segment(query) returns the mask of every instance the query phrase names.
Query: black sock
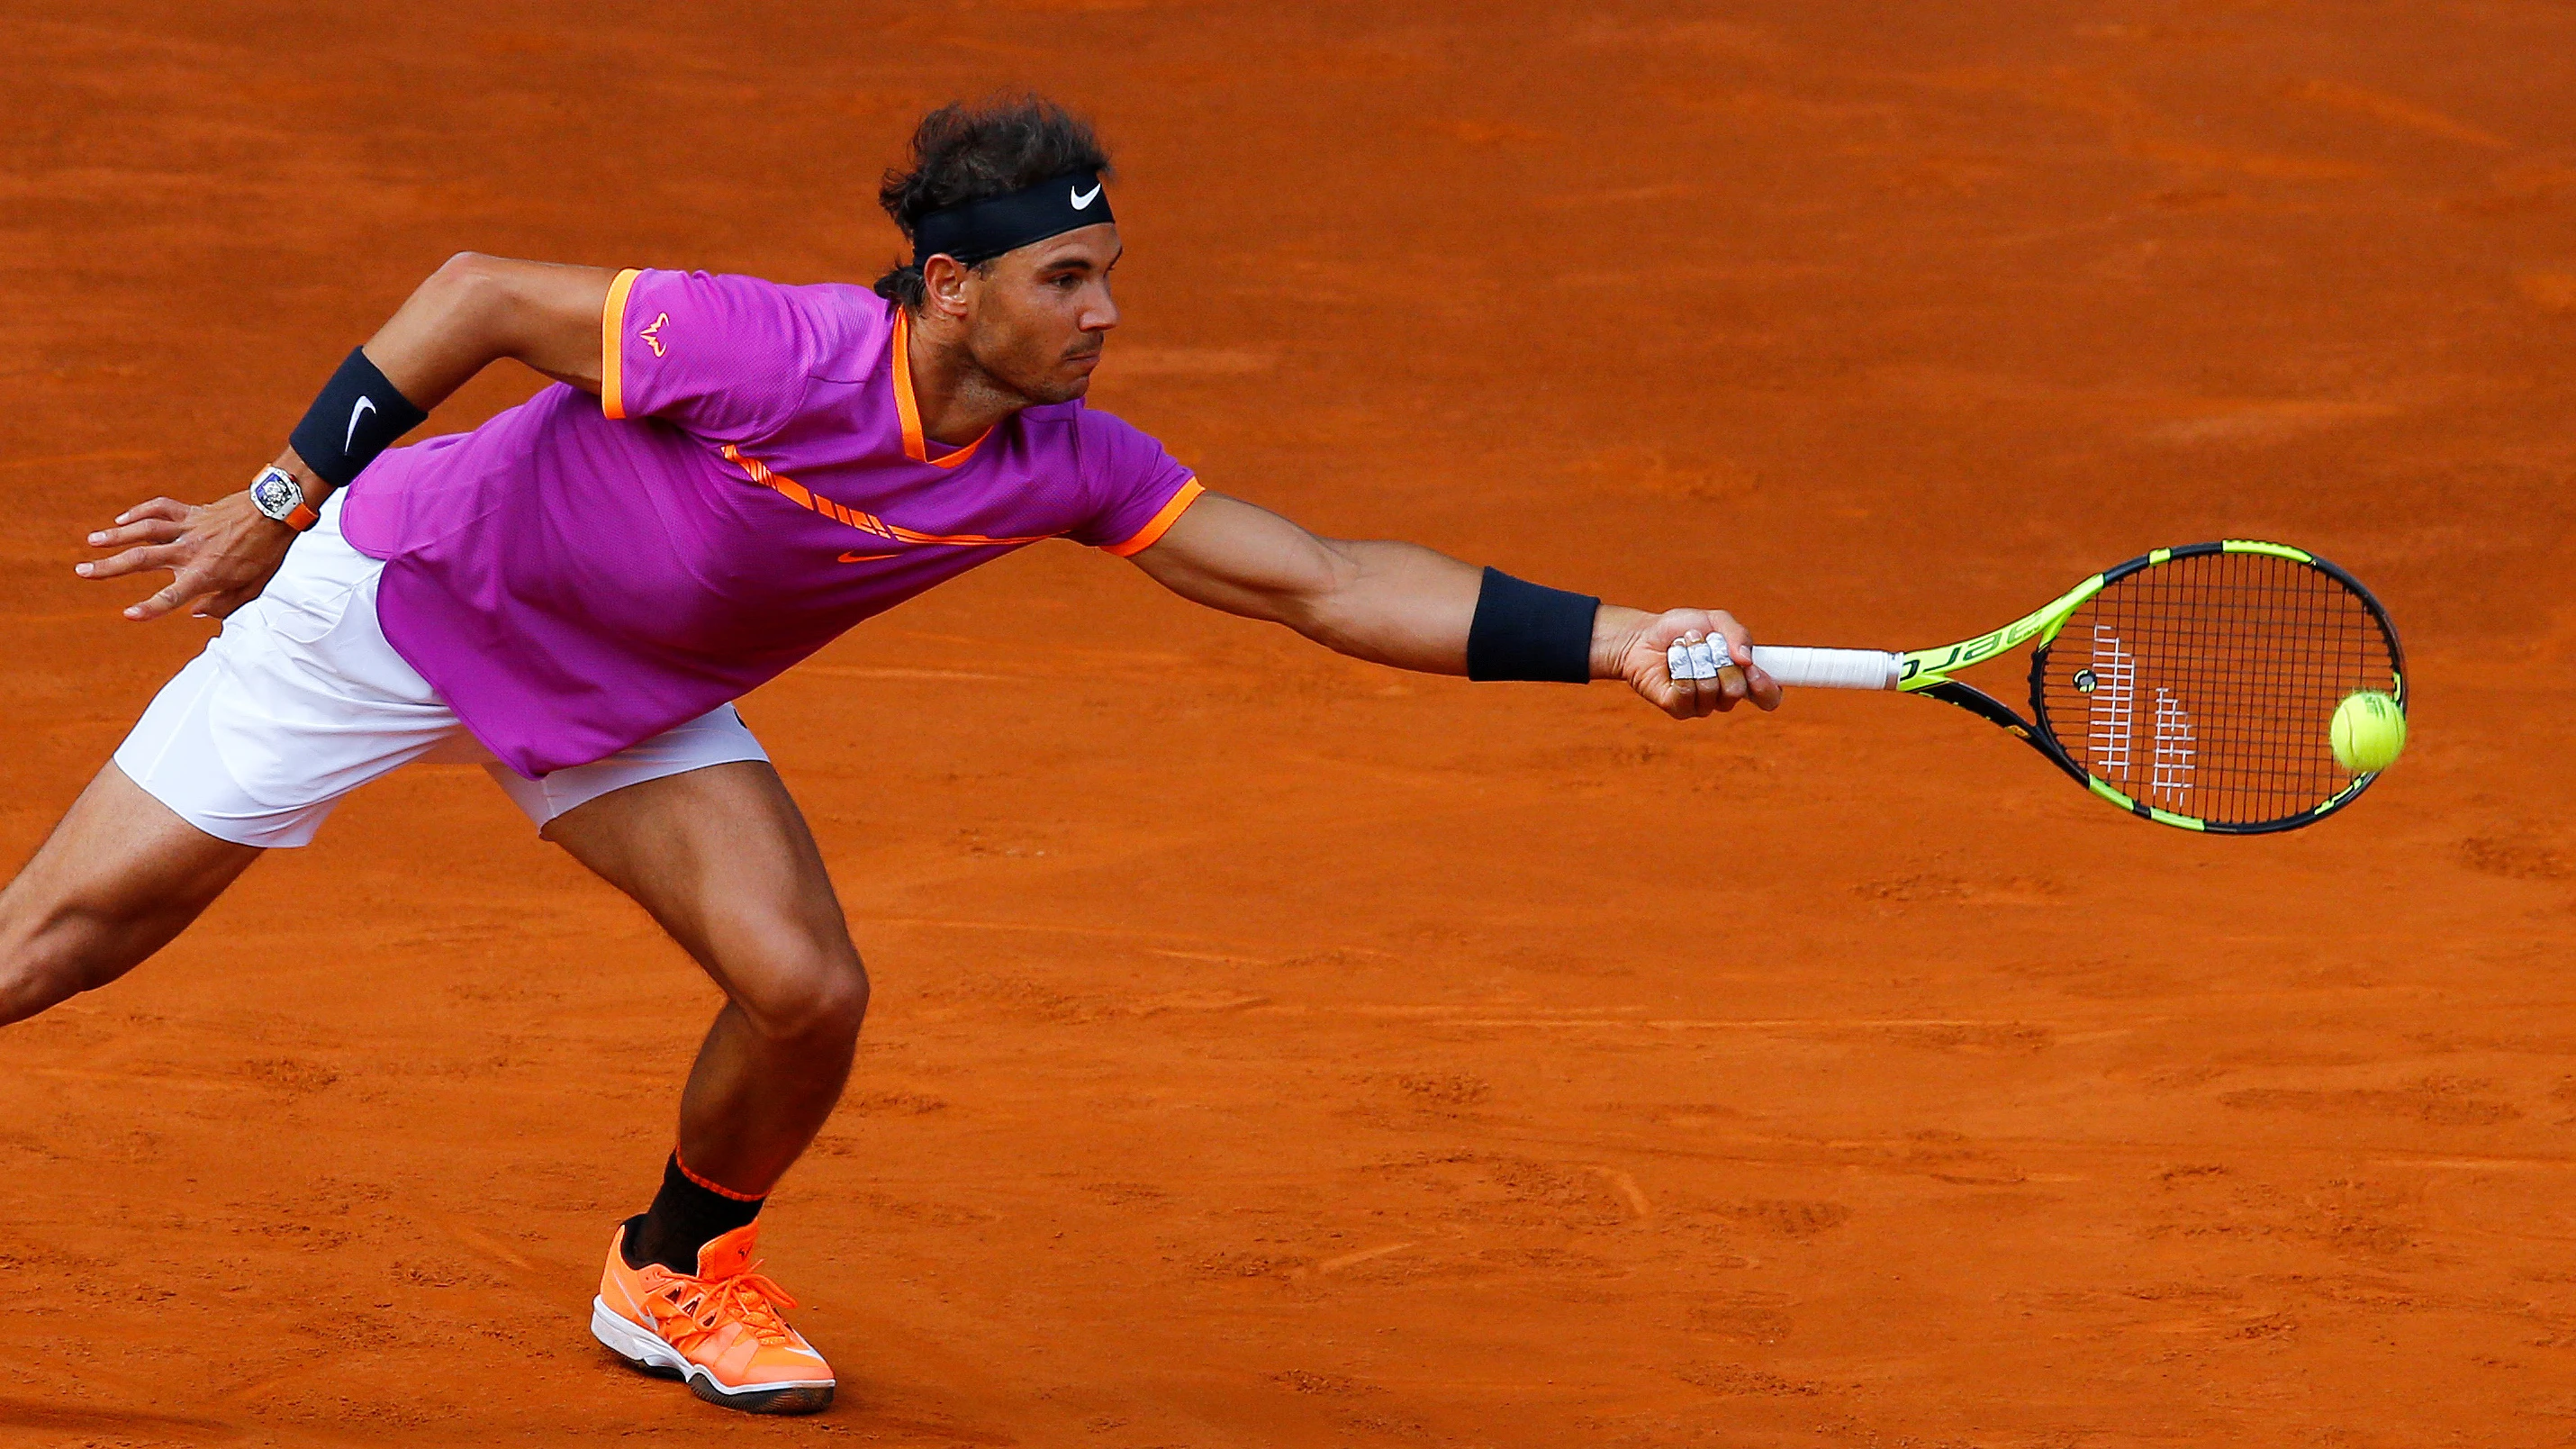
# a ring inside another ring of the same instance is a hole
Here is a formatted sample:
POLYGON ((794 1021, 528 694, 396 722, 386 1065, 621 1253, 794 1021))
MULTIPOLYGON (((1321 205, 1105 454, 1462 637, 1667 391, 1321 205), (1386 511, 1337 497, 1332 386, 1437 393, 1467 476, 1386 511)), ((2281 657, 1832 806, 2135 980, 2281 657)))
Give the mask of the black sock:
POLYGON ((754 1221, 765 1199, 747 1199, 712 1189, 691 1178, 674 1152, 668 1161, 660 1189, 647 1212, 628 1220, 620 1251, 629 1267, 640 1268, 652 1262, 688 1276, 697 1274, 699 1249, 715 1238, 754 1221))

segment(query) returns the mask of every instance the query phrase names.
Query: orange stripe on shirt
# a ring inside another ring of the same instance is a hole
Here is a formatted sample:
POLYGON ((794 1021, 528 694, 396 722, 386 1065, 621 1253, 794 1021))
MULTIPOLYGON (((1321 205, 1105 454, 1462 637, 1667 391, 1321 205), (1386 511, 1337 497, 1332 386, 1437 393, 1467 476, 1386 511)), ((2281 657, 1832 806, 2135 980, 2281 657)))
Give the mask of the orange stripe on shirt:
POLYGON ((602 364, 600 396, 604 414, 608 419, 619 420, 626 416, 622 391, 622 321, 627 298, 639 274, 638 269, 626 269, 616 275, 606 296, 602 314, 602 364))
POLYGON ((876 516, 823 497, 741 452, 734 444, 724 444, 720 454, 743 469, 753 482, 770 488, 800 506, 877 537, 910 544, 956 546, 1016 546, 1043 541, 1056 535, 1001 537, 971 534, 947 535, 925 533, 892 525, 876 516))
POLYGON ((1128 557, 1140 552, 1160 540, 1186 509, 1205 493, 1204 488, 1192 477, 1142 529, 1122 542, 1106 546, 1105 551, 1115 556, 1128 557))

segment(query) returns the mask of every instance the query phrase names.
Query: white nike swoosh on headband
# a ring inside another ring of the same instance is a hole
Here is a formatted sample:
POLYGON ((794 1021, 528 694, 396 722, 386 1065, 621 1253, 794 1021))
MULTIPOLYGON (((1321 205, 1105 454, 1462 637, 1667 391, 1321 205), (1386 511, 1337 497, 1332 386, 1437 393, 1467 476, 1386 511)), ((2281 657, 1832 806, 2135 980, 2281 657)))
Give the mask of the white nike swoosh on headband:
POLYGON ((1087 193, 1077 190, 1068 190, 1072 206, 1078 210, 1087 209, 1100 195, 1103 186, 1097 184, 1087 193))
POLYGON ((360 420, 362 414, 376 411, 376 406, 371 399, 362 395, 353 406, 344 440, 344 454, 354 442, 354 431, 360 420))

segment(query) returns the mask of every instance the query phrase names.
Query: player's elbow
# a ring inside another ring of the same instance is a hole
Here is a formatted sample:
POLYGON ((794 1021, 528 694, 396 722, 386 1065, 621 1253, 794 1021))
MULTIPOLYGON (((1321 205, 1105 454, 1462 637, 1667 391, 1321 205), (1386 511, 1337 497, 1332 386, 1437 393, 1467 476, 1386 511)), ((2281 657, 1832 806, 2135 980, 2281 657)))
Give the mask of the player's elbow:
POLYGON ((445 347, 469 356, 477 366, 508 356, 531 362, 549 352, 549 343, 568 331, 597 354, 596 305, 568 327, 550 311, 544 283, 556 268, 464 250, 448 258, 416 293, 413 305, 425 311, 431 328, 445 347))
POLYGON ((440 330, 451 335, 488 336, 494 334, 510 306, 511 294, 503 260, 471 251, 460 251, 446 260, 414 294, 413 305, 428 311, 440 330))
POLYGON ((499 279, 499 259, 470 250, 456 252, 444 261, 430 276, 423 288, 453 302, 465 302, 497 292, 499 279))

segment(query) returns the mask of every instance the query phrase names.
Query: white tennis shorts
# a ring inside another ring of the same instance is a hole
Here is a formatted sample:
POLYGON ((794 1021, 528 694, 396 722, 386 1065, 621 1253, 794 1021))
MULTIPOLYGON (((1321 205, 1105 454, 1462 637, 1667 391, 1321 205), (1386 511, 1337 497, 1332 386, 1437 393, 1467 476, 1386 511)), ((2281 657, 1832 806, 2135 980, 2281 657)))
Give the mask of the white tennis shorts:
POLYGON ((768 758, 730 704, 599 761, 528 780, 498 761, 464 727, 442 698, 384 639, 375 608, 383 564, 348 545, 339 529, 341 495, 335 492, 261 596, 226 618, 220 634, 161 690, 113 758, 123 774, 197 828, 227 841, 261 847, 306 846, 340 799, 365 783, 415 761, 480 763, 539 828, 583 803, 623 787, 722 763, 768 758))

